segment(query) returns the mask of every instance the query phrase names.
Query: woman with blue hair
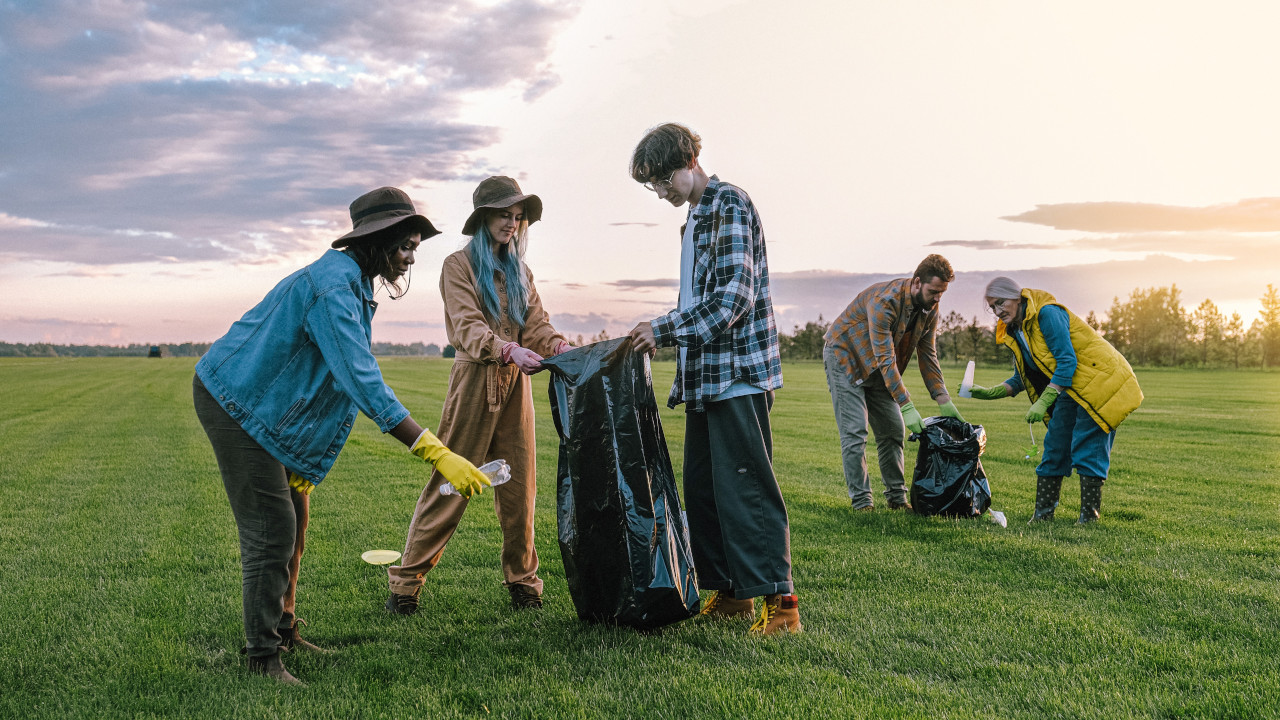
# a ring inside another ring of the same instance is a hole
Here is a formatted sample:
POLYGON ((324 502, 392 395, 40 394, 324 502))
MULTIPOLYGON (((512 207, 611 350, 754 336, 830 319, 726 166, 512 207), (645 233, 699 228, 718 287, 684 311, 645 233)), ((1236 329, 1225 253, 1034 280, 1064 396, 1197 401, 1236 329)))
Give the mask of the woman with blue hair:
MULTIPOLYGON (((529 375, 541 370, 541 359, 572 347, 551 324, 523 258, 527 243, 527 227, 542 217, 542 202, 538 196, 523 194, 515 179, 497 175, 482 181, 473 194, 473 211, 461 231, 471 238, 465 247, 444 259, 441 280, 447 337, 457 351, 439 428, 441 440, 477 465, 504 458, 511 467, 511 481, 494 488, 495 509, 503 534, 502 571, 513 609, 541 607, 542 580, 537 576, 538 560, 534 545, 535 460, 534 409, 529 375)), ((389 567, 388 611, 409 616, 417 611, 425 574, 435 567, 469 503, 465 497, 440 494, 440 487, 447 479, 436 473, 423 490, 410 523, 401 564, 389 567)))

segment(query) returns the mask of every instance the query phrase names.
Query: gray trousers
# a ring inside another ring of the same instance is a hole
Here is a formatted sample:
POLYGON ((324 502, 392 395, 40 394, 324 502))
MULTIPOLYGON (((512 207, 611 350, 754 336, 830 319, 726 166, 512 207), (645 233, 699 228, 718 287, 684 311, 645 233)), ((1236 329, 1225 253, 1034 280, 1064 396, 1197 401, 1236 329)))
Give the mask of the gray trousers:
POLYGON ((282 636, 293 625, 297 578, 309 512, 309 498, 292 490, 287 483, 288 473, 284 466, 260 446, 214 399, 197 376, 193 383, 193 398, 197 415, 212 444, 238 530, 242 569, 243 616, 248 655, 255 657, 269 656, 278 652, 282 636))
POLYGON ((735 598, 746 599, 762 595, 793 593, 787 511, 772 466, 772 442, 769 417, 773 394, 769 391, 706 403, 704 413, 687 409, 683 482, 692 553, 700 588, 732 592, 735 598))
POLYGON ((849 496, 855 509, 873 506, 872 492, 865 454, 869 426, 875 437, 881 479, 885 487, 884 495, 887 501, 894 504, 905 502, 904 453, 905 427, 899 406, 885 385, 879 373, 875 373, 859 385, 854 385, 835 358, 831 347, 824 347, 823 358, 840 441, 844 474, 849 496))

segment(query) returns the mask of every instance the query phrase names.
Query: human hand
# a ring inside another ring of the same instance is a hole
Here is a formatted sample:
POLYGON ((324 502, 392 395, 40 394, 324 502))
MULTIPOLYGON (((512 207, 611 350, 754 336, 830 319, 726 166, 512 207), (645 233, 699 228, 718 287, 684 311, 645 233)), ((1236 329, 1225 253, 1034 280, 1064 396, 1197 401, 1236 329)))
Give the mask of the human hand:
POLYGON ((567 341, 561 341, 557 346, 553 354, 554 355, 558 355, 574 348, 572 344, 567 341))
POLYGON ((915 409, 913 403, 909 401, 900 407, 904 422, 907 428, 914 433, 919 433, 923 431, 923 419, 919 412, 915 409))
POLYGON ((539 372, 542 368, 541 362, 542 357, 536 353, 528 349, 518 345, 513 345, 509 352, 509 360, 519 368, 521 372, 527 375, 531 375, 539 372))
POLYGON ((1056 388, 1050 386, 1045 389, 1036 402, 1032 404, 1025 416, 1026 422, 1031 423, 1042 422, 1059 395, 1060 391, 1056 388))
POLYGON ((451 451, 428 429, 424 429, 422 433, 410 449, 411 453, 432 464, 459 492, 464 497, 469 498, 473 495, 482 492, 484 486, 491 485, 491 481, 471 463, 461 456, 451 451))
POLYGON ((1008 386, 1001 384, 990 388, 974 385, 970 387, 970 394, 974 399, 989 400, 1000 399, 1008 396, 1008 386))
POLYGON ((646 352, 651 354, 656 351, 656 342, 651 323, 647 322, 640 322, 629 334, 634 350, 638 352, 646 352))
POLYGON ((946 417, 952 417, 964 421, 964 418, 962 417, 954 403, 949 398, 945 401, 939 403, 939 415, 946 417))

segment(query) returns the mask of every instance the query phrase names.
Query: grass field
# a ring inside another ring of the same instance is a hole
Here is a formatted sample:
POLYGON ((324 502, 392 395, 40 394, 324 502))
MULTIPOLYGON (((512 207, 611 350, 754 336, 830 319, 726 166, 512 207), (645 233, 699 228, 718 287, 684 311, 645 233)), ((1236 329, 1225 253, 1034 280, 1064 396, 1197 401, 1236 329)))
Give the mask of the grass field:
MULTIPOLYGON (((1027 528, 1034 492, 1033 462, 1024 460, 1026 400, 957 401, 968 420, 986 425, 993 507, 1009 514, 1009 525, 851 511, 841 475, 838 444, 820 364, 788 364, 773 414, 776 466, 791 515, 794 571, 806 633, 763 641, 746 636, 746 624, 684 622, 656 634, 583 624, 572 609, 556 539, 554 505, 555 439, 545 400, 545 376, 537 376, 540 485, 537 533, 548 605, 541 611, 511 612, 498 570, 499 532, 487 494, 471 508, 424 592, 424 612, 409 619, 385 613, 386 574, 358 557, 367 548, 398 549, 428 468, 362 418, 331 476, 317 489, 299 593, 299 614, 311 622, 306 637, 337 652, 324 656, 290 655, 285 662, 309 687, 287 688, 246 673, 241 655, 240 578, 234 526, 210 447, 191 409, 191 359, 5 359, 0 368, 0 717, 391 718, 728 718, 1280 718, 1280 374, 1142 370, 1147 402, 1119 431, 1100 524, 1075 527, 1079 484, 1068 479, 1056 523, 1027 528)), ((448 360, 388 359, 382 363, 389 382, 420 421, 435 425, 447 382, 448 360)), ((683 413, 662 411, 673 458, 682 457, 683 413)), ((672 368, 655 368, 658 397, 665 401, 672 368)), ((1007 373, 986 368, 977 382, 999 382, 1007 373)))

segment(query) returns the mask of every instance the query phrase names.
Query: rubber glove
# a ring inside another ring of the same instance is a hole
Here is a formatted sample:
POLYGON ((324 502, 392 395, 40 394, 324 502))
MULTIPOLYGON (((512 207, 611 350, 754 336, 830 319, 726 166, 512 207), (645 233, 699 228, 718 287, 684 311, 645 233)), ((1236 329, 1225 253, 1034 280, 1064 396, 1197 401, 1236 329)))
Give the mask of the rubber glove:
POLYGON ((971 396, 976 399, 987 400, 991 400, 1004 398, 1008 396, 1008 386, 1001 384, 990 388, 974 385, 970 389, 971 396))
POLYGON ((964 419, 959 412, 954 403, 950 399, 944 403, 939 403, 939 415, 942 416, 955 418, 964 421, 964 419))
POLYGON ((1037 400, 1030 408, 1026 414, 1025 418, 1028 423, 1042 422, 1045 416, 1056 400, 1060 393, 1058 389, 1051 387, 1047 387, 1037 400))
POLYGON ((316 486, 295 472, 290 471, 288 479, 288 486, 302 495, 309 495, 316 486))
POLYGON ((923 430, 923 419, 920 414, 914 407, 913 403, 909 401, 900 407, 900 409, 906 426, 912 433, 921 433, 923 430))
POLYGON ((456 488, 463 497, 468 498, 483 491, 483 487, 492 485, 490 479, 476 468, 473 464, 461 456, 451 451, 428 429, 424 429, 411 448, 411 453, 433 464, 436 470, 456 488))
POLYGON ((504 350, 504 355, 508 361, 516 365, 523 374, 530 375, 534 374, 542 369, 541 361, 542 357, 536 353, 515 343, 511 343, 504 350))

